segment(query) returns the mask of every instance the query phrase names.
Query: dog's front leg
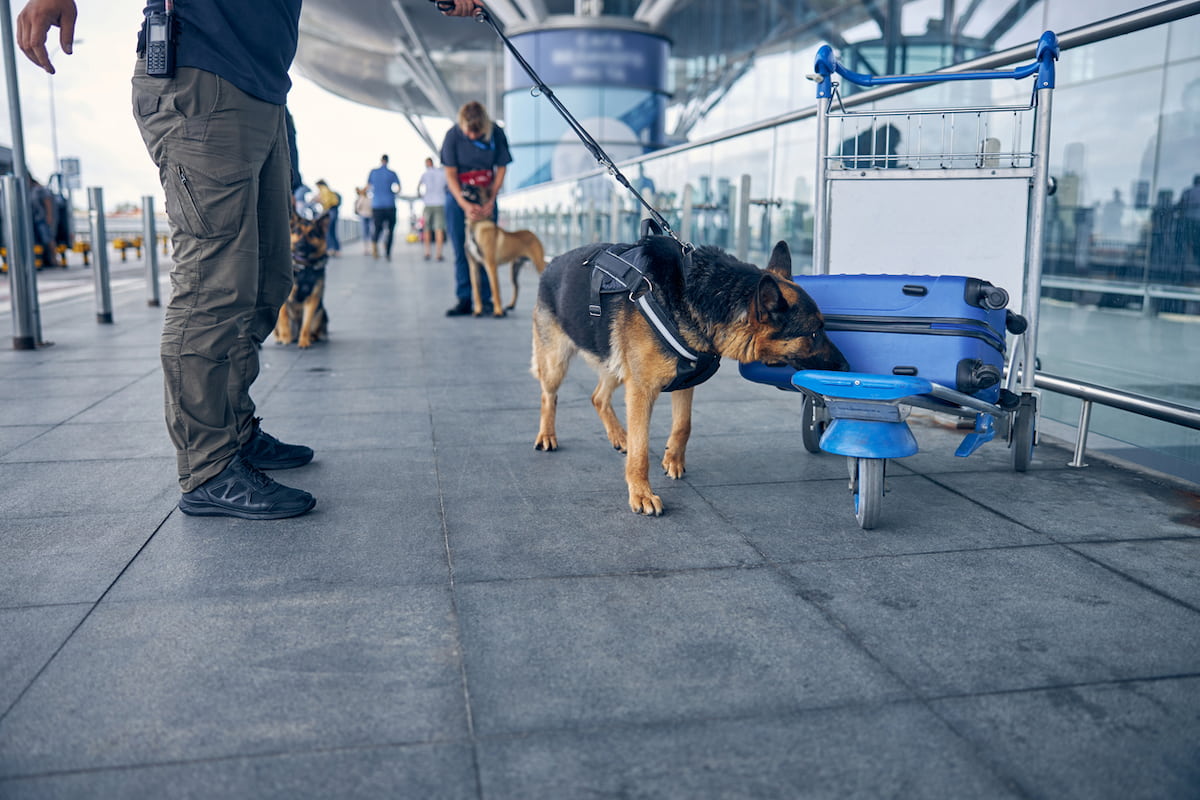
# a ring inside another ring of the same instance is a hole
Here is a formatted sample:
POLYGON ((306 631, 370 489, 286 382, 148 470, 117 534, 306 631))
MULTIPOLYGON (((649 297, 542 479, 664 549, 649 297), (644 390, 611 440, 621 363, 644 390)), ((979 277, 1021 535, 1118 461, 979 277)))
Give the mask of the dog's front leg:
POLYGON ((312 324, 318 300, 318 295, 314 292, 305 301, 303 305, 302 319, 298 341, 298 347, 302 349, 310 347, 313 342, 313 333, 312 324))
POLYGON ((472 311, 473 315, 479 317, 482 313, 482 306, 479 283, 479 276, 480 264, 472 257, 468 256, 469 273, 472 296, 472 311))
POLYGON ((498 270, 498 266, 493 257, 489 257, 485 263, 485 267, 492 294, 493 314, 496 317, 502 317, 506 315, 506 311, 503 306, 500 288, 498 270))
POLYGON ((663 514, 663 505, 660 497, 652 492, 648 477, 649 433, 650 420, 654 401, 658 393, 658 389, 649 390, 643 385, 626 380, 626 395, 628 439, 628 451, 625 471, 631 509, 636 513, 657 516, 663 514))
POLYGON ((672 425, 662 463, 665 474, 674 479, 681 478, 685 471, 685 453, 691 430, 691 418, 694 387, 675 391, 671 394, 672 416, 672 425))
POLYGON ((288 313, 288 303, 286 302, 281 306, 274 334, 277 344, 284 345, 288 344, 292 341, 290 320, 288 313))

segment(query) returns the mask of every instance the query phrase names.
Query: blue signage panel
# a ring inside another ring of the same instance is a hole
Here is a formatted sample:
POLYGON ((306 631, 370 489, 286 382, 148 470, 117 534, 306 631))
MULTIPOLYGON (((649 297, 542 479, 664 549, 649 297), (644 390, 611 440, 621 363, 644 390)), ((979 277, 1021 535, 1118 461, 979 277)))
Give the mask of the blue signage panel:
MULTIPOLYGON (((669 41, 662 36, 634 31, 583 28, 566 30, 546 30, 514 35, 511 41, 546 84, 555 89, 560 86, 587 85, 643 89, 658 92, 664 91, 667 84, 669 49, 669 41)), ((532 86, 533 82, 509 52, 506 56, 505 85, 509 90, 532 86)))
MULTIPOLYGON (((669 41, 661 36, 628 30, 582 29, 537 31, 513 36, 514 44, 560 101, 616 163, 663 147, 669 41)), ((514 158, 505 181, 515 188, 571 176, 596 167, 597 163, 547 99, 530 93, 533 81, 510 54, 506 61, 504 109, 505 128, 514 158)))

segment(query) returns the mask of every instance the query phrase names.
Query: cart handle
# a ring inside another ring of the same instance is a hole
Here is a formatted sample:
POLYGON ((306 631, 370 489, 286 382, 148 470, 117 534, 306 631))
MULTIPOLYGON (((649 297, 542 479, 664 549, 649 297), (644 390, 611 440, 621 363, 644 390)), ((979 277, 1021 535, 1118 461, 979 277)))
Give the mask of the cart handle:
POLYGON ((1056 35, 1048 30, 1041 35, 1037 45, 1035 61, 1030 64, 1010 70, 996 70, 965 72, 946 72, 877 76, 852 71, 838 61, 829 45, 823 45, 817 52, 814 68, 816 74, 808 77, 817 82, 817 98, 831 97, 833 92, 832 77, 835 73, 862 87, 895 84, 935 83, 949 81, 998 79, 1003 78, 1022 79, 1037 73, 1037 88, 1055 88, 1055 72, 1054 61, 1058 58, 1060 50, 1056 35))

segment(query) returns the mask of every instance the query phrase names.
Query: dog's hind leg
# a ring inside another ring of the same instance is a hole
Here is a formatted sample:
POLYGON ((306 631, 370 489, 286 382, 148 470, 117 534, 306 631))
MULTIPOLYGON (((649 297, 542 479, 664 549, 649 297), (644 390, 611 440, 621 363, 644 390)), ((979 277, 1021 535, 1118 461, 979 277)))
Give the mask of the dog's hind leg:
POLYGON ((694 388, 676 390, 671 396, 672 414, 672 425, 662 463, 664 473, 674 479, 681 478, 685 471, 685 453, 691 430, 692 405, 694 388))
POLYGON ((556 422, 557 393, 566 375, 570 360, 575 352, 575 347, 568 337, 540 306, 534 311, 532 373, 539 380, 541 387, 541 399, 539 429, 535 443, 535 449, 549 451, 557 450, 556 422))
POLYGON ((511 263, 511 275, 513 290, 512 301, 506 306, 506 310, 513 310, 516 305, 519 292, 518 279, 518 275, 521 267, 526 259, 520 256, 511 263))
POLYGON ((620 384, 620 380, 609 371, 601 369, 597 385, 591 396, 592 403, 606 431, 609 441, 615 449, 623 453, 627 451, 627 437, 625 429, 614 411, 612 403, 612 397, 616 389, 620 384))

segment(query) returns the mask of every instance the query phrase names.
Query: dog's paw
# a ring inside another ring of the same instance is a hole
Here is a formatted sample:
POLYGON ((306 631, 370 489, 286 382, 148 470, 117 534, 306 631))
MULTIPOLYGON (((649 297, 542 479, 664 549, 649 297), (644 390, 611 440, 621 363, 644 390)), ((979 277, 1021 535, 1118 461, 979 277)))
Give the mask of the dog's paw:
POLYGON ((539 433, 535 441, 535 449, 542 451, 554 451, 558 449, 556 435, 539 433))
POLYGON ((660 516, 663 512, 663 505, 660 497, 650 492, 636 492, 631 490, 629 496, 629 502, 632 512, 649 516, 660 516))
POLYGON ((666 475, 673 479, 678 479, 683 477, 685 470, 684 458, 681 456, 676 456, 672 451, 667 451, 664 456, 662 463, 663 470, 666 475))
POLYGON ((313 341, 307 338, 301 337, 298 342, 298 347, 301 349, 307 349, 312 345, 313 341))

